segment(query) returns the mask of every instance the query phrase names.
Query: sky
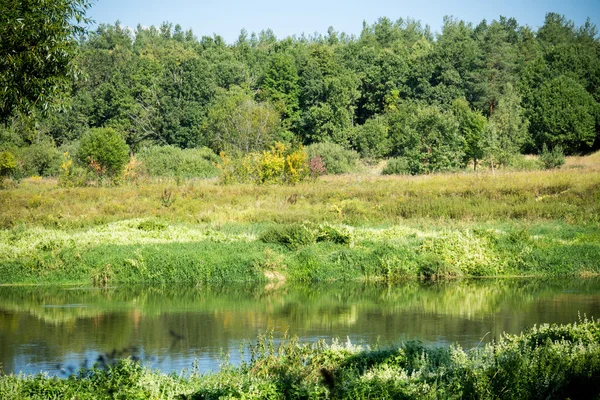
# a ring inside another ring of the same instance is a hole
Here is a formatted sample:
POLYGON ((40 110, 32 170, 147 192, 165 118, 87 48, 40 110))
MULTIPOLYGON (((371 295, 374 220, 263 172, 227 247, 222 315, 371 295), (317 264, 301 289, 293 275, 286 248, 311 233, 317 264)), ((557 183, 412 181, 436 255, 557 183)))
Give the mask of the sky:
POLYGON ((498 19, 500 15, 516 18, 519 24, 536 29, 542 25, 547 11, 562 14, 579 26, 589 17, 593 23, 600 27, 600 0, 505 0, 497 1, 465 0, 460 1, 442 0, 361 0, 332 1, 324 0, 304 0, 300 1, 280 0, 227 0, 213 1, 175 0, 94 0, 94 4, 86 15, 96 21, 92 28, 101 23, 114 24, 118 19, 123 26, 134 28, 139 24, 146 27, 152 25, 159 26, 165 21, 181 25, 184 30, 191 29, 197 37, 219 35, 229 43, 234 43, 243 27, 250 33, 270 28, 279 39, 294 35, 319 33, 326 34, 330 25, 338 32, 359 35, 364 21, 371 24, 384 15, 392 20, 409 17, 429 25, 434 33, 440 32, 444 16, 449 15, 476 25, 484 19, 489 20, 498 19))

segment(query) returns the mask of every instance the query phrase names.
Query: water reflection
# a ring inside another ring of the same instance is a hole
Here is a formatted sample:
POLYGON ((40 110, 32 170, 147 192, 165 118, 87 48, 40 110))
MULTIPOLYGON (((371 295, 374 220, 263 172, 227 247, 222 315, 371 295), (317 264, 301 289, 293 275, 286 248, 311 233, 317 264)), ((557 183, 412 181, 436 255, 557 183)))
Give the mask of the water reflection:
POLYGON ((150 366, 169 372, 192 368, 195 359, 201 371, 215 370, 227 353, 231 362, 239 361, 241 347, 245 341, 254 340, 260 332, 272 331, 276 338, 286 334, 299 336, 303 342, 337 337, 355 342, 390 344, 400 340, 417 338, 435 344, 459 343, 464 347, 471 347, 500 337, 503 332, 515 333, 539 323, 564 323, 576 321, 579 315, 600 316, 600 279, 562 280, 501 279, 432 283, 412 282, 397 286, 353 285, 284 286, 275 291, 253 286, 178 288, 128 288, 98 289, 27 287, 0 287, 0 364, 5 372, 35 373, 43 370, 55 375, 68 375, 81 366, 91 366, 94 362, 107 363, 121 356, 135 356, 150 366))

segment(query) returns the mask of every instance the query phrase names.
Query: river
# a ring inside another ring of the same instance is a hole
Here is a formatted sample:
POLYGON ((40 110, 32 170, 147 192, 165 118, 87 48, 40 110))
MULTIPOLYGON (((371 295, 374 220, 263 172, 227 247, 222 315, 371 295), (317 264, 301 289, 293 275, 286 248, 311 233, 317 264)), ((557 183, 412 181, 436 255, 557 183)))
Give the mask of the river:
POLYGON ((0 368, 6 373, 37 373, 41 371, 58 376, 68 376, 82 367, 88 367, 97 362, 108 363, 120 357, 132 356, 150 367, 166 372, 214 371, 224 362, 238 363, 245 356, 244 347, 263 333, 277 341, 286 336, 299 338, 300 342, 331 341, 334 337, 343 342, 384 346, 415 339, 431 345, 459 344, 464 348, 471 348, 500 338, 503 332, 518 333, 536 324, 576 322, 580 319, 600 316, 600 278, 553 280, 523 279, 485 279, 438 282, 411 282, 395 285, 365 284, 331 284, 267 286, 234 285, 221 287, 167 288, 140 287, 94 288, 64 287, 0 287, 0 368))

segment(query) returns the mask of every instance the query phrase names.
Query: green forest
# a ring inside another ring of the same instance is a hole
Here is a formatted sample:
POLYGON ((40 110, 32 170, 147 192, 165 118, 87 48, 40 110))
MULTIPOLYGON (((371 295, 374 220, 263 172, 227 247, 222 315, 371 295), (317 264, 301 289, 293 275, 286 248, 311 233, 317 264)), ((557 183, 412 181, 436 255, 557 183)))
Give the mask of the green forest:
POLYGON ((191 31, 170 23, 131 30, 117 22, 88 32, 71 31, 75 67, 61 89, 63 94, 58 102, 28 104, 15 111, 3 103, 0 133, 0 162, 2 175, 17 178, 70 174, 72 184, 79 168, 111 176, 120 175, 134 153, 143 164, 148 175, 216 177, 218 163, 225 182, 240 179, 234 160, 263 152, 260 182, 270 182, 269 162, 287 161, 286 182, 294 183, 302 177, 293 175, 302 167, 312 175, 348 172, 359 157, 367 165, 390 159, 383 173, 415 174, 508 166, 528 168, 536 163, 522 154, 540 154, 547 169, 560 164, 562 155, 583 155, 600 149, 600 42, 595 25, 589 21, 578 27, 565 16, 549 13, 537 31, 508 17, 476 24, 447 16, 438 34, 417 20, 381 18, 371 24, 364 22, 359 36, 328 30, 327 34, 302 35, 278 39, 269 28, 257 34, 243 30, 231 45, 218 35, 198 37, 191 31), (109 150, 97 150, 109 142, 109 150))

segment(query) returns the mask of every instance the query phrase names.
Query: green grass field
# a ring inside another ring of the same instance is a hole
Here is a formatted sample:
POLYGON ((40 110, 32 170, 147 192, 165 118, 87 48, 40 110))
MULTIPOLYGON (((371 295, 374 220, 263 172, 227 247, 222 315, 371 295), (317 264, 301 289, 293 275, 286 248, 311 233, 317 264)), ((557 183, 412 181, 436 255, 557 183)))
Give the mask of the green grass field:
POLYGON ((214 180, 145 180, 117 187, 60 188, 53 180, 31 178, 0 192, 0 284, 71 283, 90 285, 145 283, 155 284, 242 281, 287 281, 360 280, 390 280, 476 276, 537 275, 587 275, 600 273, 600 154, 585 157, 571 158, 562 169, 550 171, 511 171, 384 177, 369 170, 350 175, 321 177, 318 181, 289 186, 220 185, 214 180))

